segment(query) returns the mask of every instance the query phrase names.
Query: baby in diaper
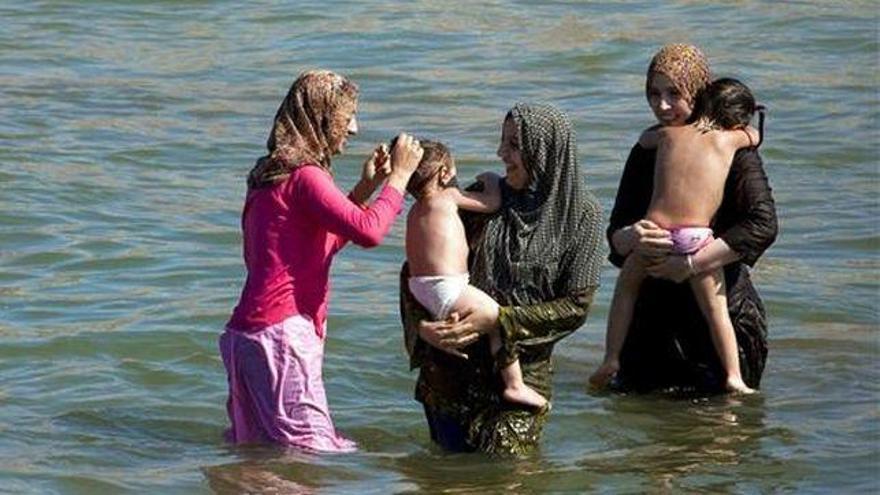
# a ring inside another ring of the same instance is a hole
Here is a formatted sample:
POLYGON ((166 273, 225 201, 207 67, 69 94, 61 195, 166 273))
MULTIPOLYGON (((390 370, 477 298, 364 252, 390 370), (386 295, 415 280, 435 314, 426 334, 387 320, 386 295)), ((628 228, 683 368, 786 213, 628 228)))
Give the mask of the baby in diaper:
MULTIPOLYGON (((456 168, 448 149, 442 143, 424 140, 420 142, 424 153, 417 169, 410 179, 406 189, 416 200, 407 217, 406 252, 410 273, 408 284, 411 293, 431 314, 435 321, 446 320, 463 308, 477 304, 498 305, 491 297, 469 284, 467 261, 469 251, 464 228, 458 214, 459 208, 471 211, 489 213, 497 210, 501 203, 499 183, 501 177, 487 172, 477 177, 484 185, 483 192, 462 192, 455 183, 456 168)), ((499 370, 504 386, 502 396, 505 401, 533 408, 549 407, 546 399, 524 383, 519 362, 515 361, 499 370)), ((490 349, 494 355, 502 347, 498 332, 490 332, 490 349)))

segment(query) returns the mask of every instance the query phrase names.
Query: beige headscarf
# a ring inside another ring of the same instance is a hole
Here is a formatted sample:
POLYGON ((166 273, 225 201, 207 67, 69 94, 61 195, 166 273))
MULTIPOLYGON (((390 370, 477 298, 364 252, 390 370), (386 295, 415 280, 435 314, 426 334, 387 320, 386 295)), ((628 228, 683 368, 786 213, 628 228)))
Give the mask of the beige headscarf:
POLYGON ((662 74, 669 78, 676 88, 687 96, 692 105, 699 92, 711 82, 711 76, 708 61, 705 56, 696 46, 685 44, 670 44, 661 48, 652 59, 647 72, 646 87, 646 96, 655 74, 662 74))
POLYGON ((292 170, 306 162, 312 162, 330 171, 330 158, 337 150, 339 145, 346 136, 349 122, 356 110, 358 93, 358 87, 348 79, 326 70, 312 70, 303 73, 295 80, 277 112, 267 143, 268 154, 260 158, 250 172, 248 178, 248 187, 252 189, 266 187, 288 178, 292 170))

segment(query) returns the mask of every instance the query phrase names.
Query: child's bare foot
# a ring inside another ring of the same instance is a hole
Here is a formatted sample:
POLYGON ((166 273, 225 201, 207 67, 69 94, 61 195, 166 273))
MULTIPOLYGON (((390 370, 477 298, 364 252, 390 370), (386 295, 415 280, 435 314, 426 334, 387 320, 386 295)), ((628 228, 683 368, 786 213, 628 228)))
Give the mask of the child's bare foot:
POLYGON ((606 361, 590 376, 589 381, 590 385, 596 388, 605 388, 611 380, 616 374, 620 367, 618 361, 606 361))
POLYGON ((548 406, 548 401, 541 395, 531 388, 523 384, 521 387, 511 387, 509 386, 505 388, 502 395, 505 400, 509 402, 523 405, 536 409, 542 409, 548 406))
POLYGON ((757 392, 756 390, 749 387, 740 379, 728 379, 726 383, 726 388, 728 392, 736 394, 744 395, 748 395, 753 394, 757 392))

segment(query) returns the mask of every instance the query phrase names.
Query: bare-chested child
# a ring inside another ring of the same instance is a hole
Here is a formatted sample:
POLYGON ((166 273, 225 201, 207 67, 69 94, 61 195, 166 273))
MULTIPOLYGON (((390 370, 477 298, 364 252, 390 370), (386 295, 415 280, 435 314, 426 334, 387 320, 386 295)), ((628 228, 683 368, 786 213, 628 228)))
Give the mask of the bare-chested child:
MULTIPOLYGON (((475 304, 497 305, 495 301, 482 291, 470 285, 467 263, 469 250, 463 225, 458 214, 459 208, 477 212, 494 212, 500 207, 499 175, 487 173, 477 177, 484 185, 483 192, 462 192, 455 184, 456 167, 448 149, 440 142, 420 141, 424 154, 417 169, 406 187, 416 200, 407 217, 406 242, 406 254, 410 272, 408 283, 411 293, 432 315, 435 321, 455 318, 460 309, 475 304)), ((549 406, 546 399, 524 383, 519 362, 515 361, 499 371, 505 387, 502 394, 506 401, 534 408, 549 406)), ((489 334, 491 350, 494 355, 501 347, 500 338, 496 331, 489 334)))
MULTIPOLYGON (((738 149, 757 145, 759 138, 758 132, 748 125, 756 109, 755 100, 748 88, 738 80, 726 78, 713 82, 698 98, 692 121, 685 125, 654 128, 645 131, 639 140, 643 148, 657 148, 653 193, 646 218, 670 231, 674 253, 687 256, 688 265, 693 267, 691 256, 713 240, 713 233, 709 226, 722 201, 724 186, 734 154, 738 149)), ((736 339, 728 311, 724 274, 721 267, 709 272, 695 274, 688 280, 702 313, 707 320, 712 340, 726 374, 727 391, 742 393, 755 392, 744 383, 740 371, 736 339)), ((633 253, 628 256, 618 278, 609 315, 604 363, 589 379, 593 386, 604 386, 619 369, 619 357, 630 325, 639 288, 646 275, 646 268, 653 261, 633 253)))

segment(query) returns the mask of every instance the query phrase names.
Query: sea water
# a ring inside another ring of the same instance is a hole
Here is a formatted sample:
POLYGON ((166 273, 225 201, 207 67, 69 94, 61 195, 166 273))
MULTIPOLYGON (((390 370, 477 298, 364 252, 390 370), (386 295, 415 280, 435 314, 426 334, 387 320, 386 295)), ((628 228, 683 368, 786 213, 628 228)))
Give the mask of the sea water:
POLYGON ((880 260, 878 154, 878 13, 875 2, 649 1, 608 2, 418 1, 407 2, 56 2, 2 2, 0 10, 0 491, 12 493, 172 493, 217 492, 334 493, 819 492, 850 493, 880 490, 878 316, 880 260), (616 271, 604 261, 600 292, 585 326, 555 348, 554 408, 538 453, 517 460, 443 453, 430 443, 405 353, 397 308, 397 271, 402 258, 402 221, 376 250, 349 247, 335 259, 324 376, 336 425, 362 446, 356 455, 317 456, 273 447, 233 447, 224 443, 226 380, 216 341, 241 289, 243 274, 239 220, 248 169, 263 152, 273 114, 295 76, 307 68, 325 67, 349 76, 360 85, 359 134, 334 164, 337 183, 346 190, 356 182, 362 160, 375 144, 403 131, 449 143, 465 180, 484 170, 504 171, 495 154, 503 115, 517 101, 548 101, 566 110, 575 124, 585 182, 609 213, 628 150, 652 119, 644 95, 644 73, 653 52, 668 42, 693 42, 705 50, 717 75, 742 78, 769 109, 763 153, 781 221, 778 240, 752 271, 769 313, 770 353, 760 395, 742 399, 719 397, 694 400, 587 394, 586 377, 600 363, 606 316, 616 271))

